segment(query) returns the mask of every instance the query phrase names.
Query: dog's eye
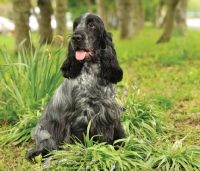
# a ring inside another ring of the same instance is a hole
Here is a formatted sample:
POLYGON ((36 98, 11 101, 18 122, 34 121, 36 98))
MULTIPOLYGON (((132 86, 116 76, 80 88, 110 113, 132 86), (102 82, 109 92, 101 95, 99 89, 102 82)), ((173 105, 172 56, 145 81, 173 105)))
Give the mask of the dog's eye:
POLYGON ((95 29, 95 26, 93 22, 90 22, 88 25, 90 28, 95 29))

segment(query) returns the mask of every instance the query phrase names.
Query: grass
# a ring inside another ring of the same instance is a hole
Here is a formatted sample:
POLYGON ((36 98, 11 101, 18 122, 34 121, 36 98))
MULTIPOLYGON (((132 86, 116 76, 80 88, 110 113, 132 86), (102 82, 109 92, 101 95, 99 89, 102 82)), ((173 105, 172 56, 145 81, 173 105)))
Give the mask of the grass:
POLYGON ((151 102, 160 108, 164 116, 164 121, 175 129, 176 135, 180 135, 191 132, 190 136, 193 137, 191 141, 189 137, 185 140, 191 143, 199 144, 199 113, 200 109, 199 104, 199 86, 200 80, 198 76, 200 72, 199 66, 200 62, 200 49, 194 37, 199 37, 199 32, 188 31, 187 36, 185 37, 173 37, 169 44, 168 43, 157 45, 155 43, 159 35, 157 31, 149 31, 148 29, 143 31, 143 33, 134 40, 130 42, 128 41, 120 41, 120 46, 117 44, 116 47, 119 51, 118 56, 123 57, 123 59, 120 58, 124 71, 124 80, 120 85, 123 90, 127 88, 123 85, 129 85, 134 84, 139 90, 141 99, 147 103, 151 102), (187 119, 180 118, 179 115, 186 116, 187 119), (127 47, 125 52, 124 47, 127 47))
MULTIPOLYGON (((62 150, 56 153, 47 166, 62 170, 67 167, 73 170, 97 170, 100 168, 110 170, 116 168, 116 170, 175 170, 180 171, 185 170, 189 171, 196 170, 200 168, 199 158, 200 154, 200 131, 199 127, 200 119, 200 99, 199 95, 200 91, 200 49, 198 41, 200 37, 199 33, 194 31, 188 31, 186 37, 182 37, 174 36, 169 43, 161 44, 155 44, 162 31, 153 29, 149 27, 144 29, 140 35, 131 40, 118 40, 118 31, 112 31, 115 45, 120 63, 124 71, 124 80, 118 84, 117 101, 128 108, 121 118, 124 127, 128 136, 124 141, 124 147, 116 151, 113 147, 102 143, 98 144, 86 137, 86 144, 64 145, 62 150)), ((10 37, 4 42, 9 52, 3 49, 0 54, 1 68, 1 87, 0 102, 1 135, 0 141, 3 146, 0 147, 1 155, 0 170, 26 170, 36 168, 45 171, 44 164, 38 156, 38 163, 32 164, 24 159, 26 150, 32 146, 30 133, 38 117, 40 116, 45 105, 62 79, 61 75, 58 69, 64 58, 62 50, 48 48, 51 55, 50 61, 45 47, 39 45, 36 47, 37 51, 28 57, 24 54, 19 54, 17 58, 13 57, 11 43, 14 39, 10 37), (47 82, 43 88, 43 81, 47 82)))
POLYGON ((30 141, 31 137, 31 133, 40 115, 49 99, 53 94, 56 88, 60 85, 62 81, 62 77, 60 71, 61 62, 63 61, 65 57, 62 53, 60 49, 55 50, 54 52, 50 53, 46 46, 43 47, 39 44, 33 51, 32 46, 27 50, 20 50, 18 54, 17 59, 13 59, 9 54, 1 50, 0 53, 2 57, 1 73, 0 76, 2 80, 1 84, 3 88, 2 87, 1 99, 0 103, 2 106, 0 109, 0 120, 9 122, 13 121, 16 122, 14 128, 5 130, 0 132, 1 138, 5 140, 0 142, 1 146, 11 142, 15 145, 25 142, 30 141))

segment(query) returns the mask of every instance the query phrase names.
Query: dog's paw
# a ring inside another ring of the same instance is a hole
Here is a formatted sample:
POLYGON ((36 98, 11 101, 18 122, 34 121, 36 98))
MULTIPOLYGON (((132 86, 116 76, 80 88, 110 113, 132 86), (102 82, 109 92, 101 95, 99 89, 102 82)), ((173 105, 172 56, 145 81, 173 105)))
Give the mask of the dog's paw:
POLYGON ((42 154, 37 150, 33 148, 31 148, 27 150, 26 159, 32 162, 36 163, 37 161, 37 164, 39 159, 40 161, 40 159, 35 158, 41 156, 41 160, 42 160, 42 154))

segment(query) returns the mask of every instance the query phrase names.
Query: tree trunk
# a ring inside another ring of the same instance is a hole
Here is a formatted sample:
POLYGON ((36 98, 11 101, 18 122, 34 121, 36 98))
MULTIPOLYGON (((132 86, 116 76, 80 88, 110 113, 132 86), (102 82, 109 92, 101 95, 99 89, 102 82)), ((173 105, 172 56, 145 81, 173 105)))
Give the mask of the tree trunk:
POLYGON ((39 37, 42 41, 43 43, 48 42, 46 43, 51 43, 52 41, 53 31, 51 25, 51 16, 53 12, 52 6, 51 4, 51 0, 38 0, 38 6, 40 9, 39 26, 39 37))
POLYGON ((105 28, 107 29, 107 25, 108 27, 107 22, 107 16, 106 7, 105 0, 96 0, 97 9, 97 13, 100 17, 104 23, 105 28))
POLYGON ((26 39, 26 40, 23 45, 23 47, 27 49, 30 45, 29 27, 29 19, 30 11, 31 7, 30 0, 14 0, 12 1, 14 14, 15 30, 15 53, 17 53, 20 42, 26 39))
POLYGON ((165 0, 159 0, 158 4, 156 5, 155 14, 155 27, 157 28, 161 28, 161 25, 164 20, 162 21, 161 17, 162 19, 161 12, 163 7, 165 3, 165 0))
POLYGON ((63 43, 64 39, 65 35, 66 36, 67 29, 66 25, 67 21, 66 19, 67 5, 67 0, 56 0, 56 21, 57 25, 56 30, 56 35, 60 35, 53 40, 55 41, 54 42, 54 45, 59 46, 63 43), (61 38, 62 37, 63 37, 63 39, 61 38), (60 36, 61 36, 60 38, 59 36, 60 36))
POLYGON ((157 42, 157 43, 161 43, 169 41, 172 33, 174 24, 175 12, 176 7, 179 1, 180 0, 169 0, 168 3, 166 18, 166 21, 164 27, 164 31, 162 35, 158 41, 157 42))
POLYGON ((176 28, 179 34, 183 36, 185 35, 186 29, 186 20, 187 4, 187 0, 181 0, 176 9, 176 28))
POLYGON ((120 38, 123 39, 131 39, 133 35, 133 4, 132 0, 117 0, 116 3, 117 10, 118 22, 118 26, 120 34, 120 38))
POLYGON ((92 6, 92 4, 90 0, 85 0, 86 6, 87 4, 88 11, 89 13, 93 13, 92 6))
POLYGON ((134 6, 136 17, 136 25, 134 34, 137 35, 138 35, 141 30, 143 29, 144 25, 144 15, 145 17, 144 12, 144 0, 134 0, 134 2, 133 0, 134 4, 135 8, 134 6))

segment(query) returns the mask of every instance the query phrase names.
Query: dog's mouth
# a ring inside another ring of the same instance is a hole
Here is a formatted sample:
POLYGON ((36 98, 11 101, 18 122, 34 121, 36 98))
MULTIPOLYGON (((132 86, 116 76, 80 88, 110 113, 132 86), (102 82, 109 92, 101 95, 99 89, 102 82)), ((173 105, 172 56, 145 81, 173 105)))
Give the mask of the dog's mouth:
POLYGON ((75 56, 77 60, 82 60, 86 58, 86 57, 93 56, 93 55, 92 51, 81 50, 77 50, 75 56))

